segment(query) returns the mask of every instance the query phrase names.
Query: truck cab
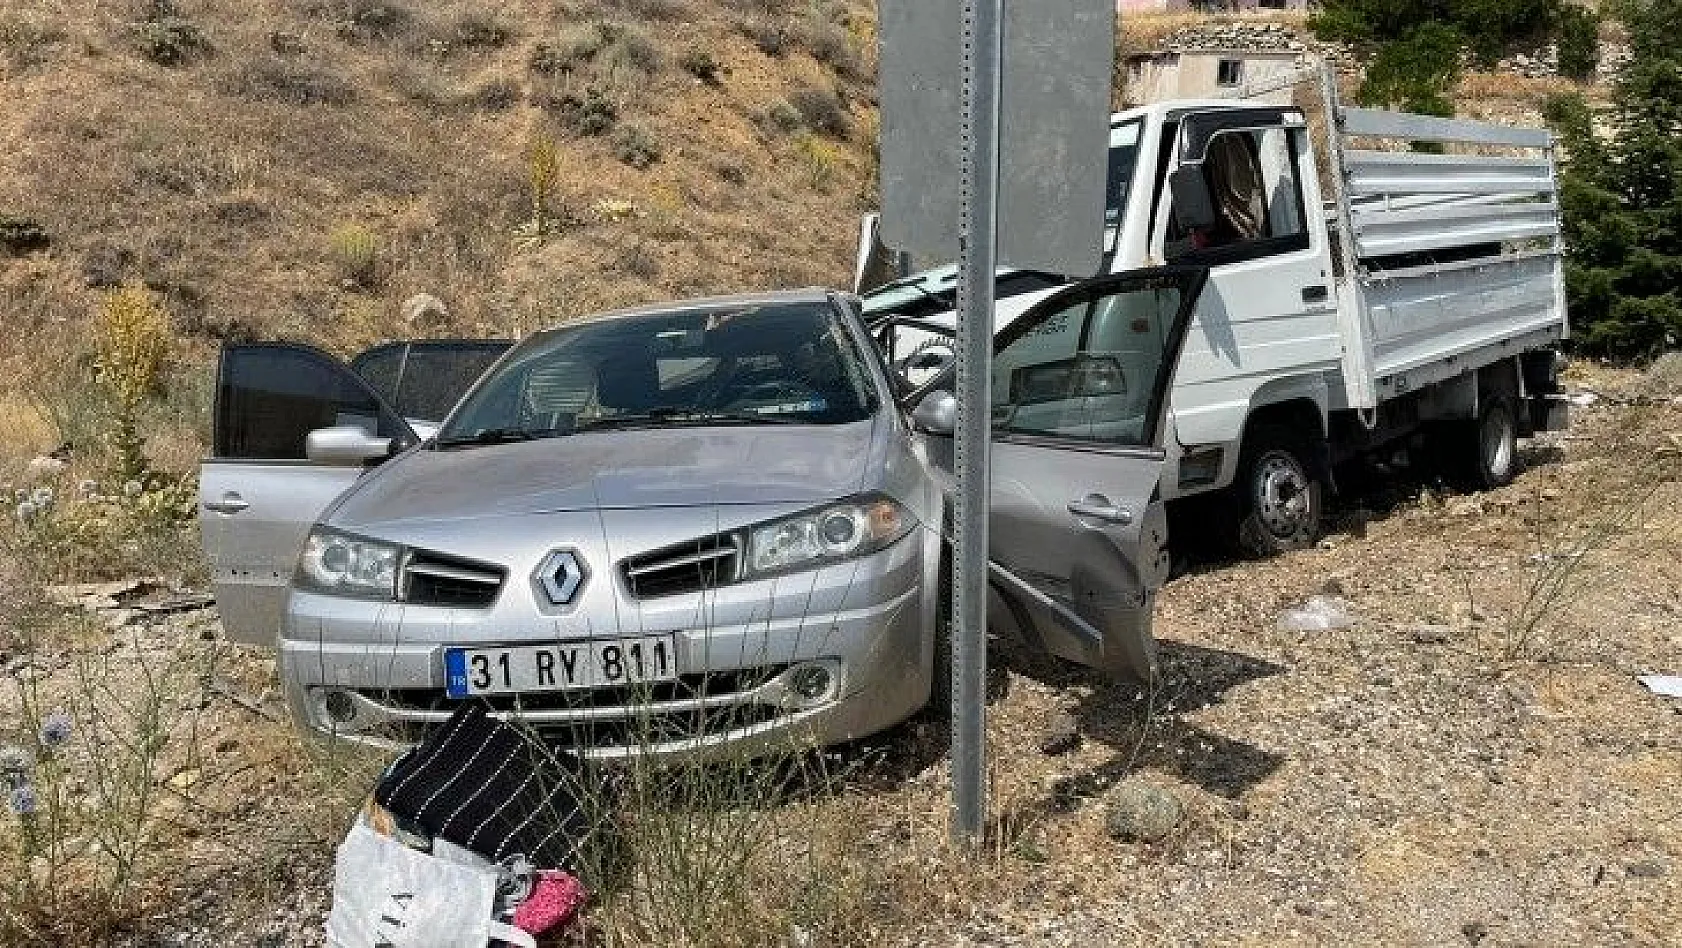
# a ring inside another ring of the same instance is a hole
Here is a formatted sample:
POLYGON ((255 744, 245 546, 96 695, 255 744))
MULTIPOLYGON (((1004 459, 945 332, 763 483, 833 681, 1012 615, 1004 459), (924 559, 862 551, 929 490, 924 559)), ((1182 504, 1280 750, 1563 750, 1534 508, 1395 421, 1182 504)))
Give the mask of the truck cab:
MULTIPOLYGON (((1174 364, 1161 448, 1166 453, 1159 495, 1174 508, 1210 514, 1242 550, 1264 556, 1314 543, 1336 464, 1408 441, 1474 486, 1496 486, 1513 476, 1516 437, 1563 423, 1553 348, 1567 335, 1551 137, 1545 131, 1342 107, 1328 81, 1317 104, 1263 106, 1230 99, 1164 102, 1116 114, 1111 119, 1106 219, 1100 275, 999 271, 995 328, 1001 332, 1036 302, 1071 282, 1167 265, 1205 267, 1210 275, 1174 364)), ((888 358, 915 387, 949 370, 955 271, 949 266, 862 288, 865 311, 888 358)), ((1086 352, 1082 358, 1119 364, 1141 351, 1164 351, 1142 338, 1116 352, 1086 352)), ((865 244, 859 273, 881 273, 882 247, 865 244)))

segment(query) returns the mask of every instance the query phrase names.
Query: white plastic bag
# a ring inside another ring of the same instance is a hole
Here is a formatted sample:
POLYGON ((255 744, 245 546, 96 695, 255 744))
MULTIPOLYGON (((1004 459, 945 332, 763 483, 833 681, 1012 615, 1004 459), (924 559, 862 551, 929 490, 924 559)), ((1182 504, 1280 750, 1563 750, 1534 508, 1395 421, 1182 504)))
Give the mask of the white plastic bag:
POLYGON ((1340 598, 1317 595, 1309 598, 1302 606, 1287 610, 1278 616, 1277 627, 1284 631, 1306 632, 1339 630, 1348 628, 1354 624, 1354 616, 1347 602, 1340 598))
POLYGON ((528 933, 492 919, 498 875, 497 870, 438 859, 377 833, 359 819, 337 851, 332 908, 327 921, 327 944, 333 948, 484 948, 492 937, 522 948, 536 948, 535 939, 528 933))

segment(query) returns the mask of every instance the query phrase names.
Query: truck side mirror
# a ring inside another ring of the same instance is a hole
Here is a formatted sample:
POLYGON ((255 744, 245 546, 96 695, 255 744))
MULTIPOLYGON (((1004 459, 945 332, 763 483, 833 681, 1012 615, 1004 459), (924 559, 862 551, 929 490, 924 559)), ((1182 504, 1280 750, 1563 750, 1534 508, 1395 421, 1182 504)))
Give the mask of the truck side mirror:
POLYGON ((1173 201, 1173 214, 1181 230, 1185 232, 1212 230, 1218 221, 1212 198, 1203 171, 1203 165, 1199 163, 1180 166, 1171 174, 1169 183, 1173 201))
POLYGON ((314 463, 329 466, 360 466, 372 461, 383 460, 391 456, 394 446, 393 439, 374 436, 361 427, 352 425, 330 427, 313 430, 307 434, 305 442, 305 456, 314 463))

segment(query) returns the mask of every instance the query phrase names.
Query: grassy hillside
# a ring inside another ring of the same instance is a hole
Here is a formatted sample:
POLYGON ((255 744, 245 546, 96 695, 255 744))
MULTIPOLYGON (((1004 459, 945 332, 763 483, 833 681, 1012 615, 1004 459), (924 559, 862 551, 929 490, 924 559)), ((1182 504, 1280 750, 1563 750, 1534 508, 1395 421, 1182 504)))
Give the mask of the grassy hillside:
MULTIPOLYGON (((305 337, 345 351, 376 339, 424 333, 510 334, 605 307, 683 295, 846 280, 858 208, 870 189, 872 7, 774 0, 619 0, 609 3, 471 0, 12 0, 0 19, 0 312, 10 333, 0 347, 9 404, 27 409, 56 376, 83 364, 88 321, 103 288, 136 279, 164 294, 177 335, 176 361, 196 366, 223 337, 305 337), (448 306, 449 318, 409 326, 401 303, 416 292, 434 294, 448 306)), ((44 420, 31 415, 17 450, 44 451, 58 435, 44 420)))

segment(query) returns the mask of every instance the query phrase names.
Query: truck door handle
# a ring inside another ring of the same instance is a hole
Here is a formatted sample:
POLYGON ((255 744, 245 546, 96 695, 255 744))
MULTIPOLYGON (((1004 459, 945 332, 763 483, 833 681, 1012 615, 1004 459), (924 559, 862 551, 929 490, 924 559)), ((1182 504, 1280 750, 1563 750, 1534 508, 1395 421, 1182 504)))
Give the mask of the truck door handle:
POLYGON ((1329 289, 1326 285, 1305 286, 1301 291, 1301 297, 1304 303, 1315 304, 1326 303, 1329 299, 1329 289))
POLYGON ((1133 513, 1125 508, 1089 499, 1090 500, 1072 501, 1067 505, 1068 512, 1077 516, 1095 519, 1123 526, 1129 525, 1133 519, 1133 513))
POLYGON ((205 502, 203 505, 205 509, 222 514, 233 515, 251 506, 240 495, 234 492, 226 492, 220 500, 205 502))

